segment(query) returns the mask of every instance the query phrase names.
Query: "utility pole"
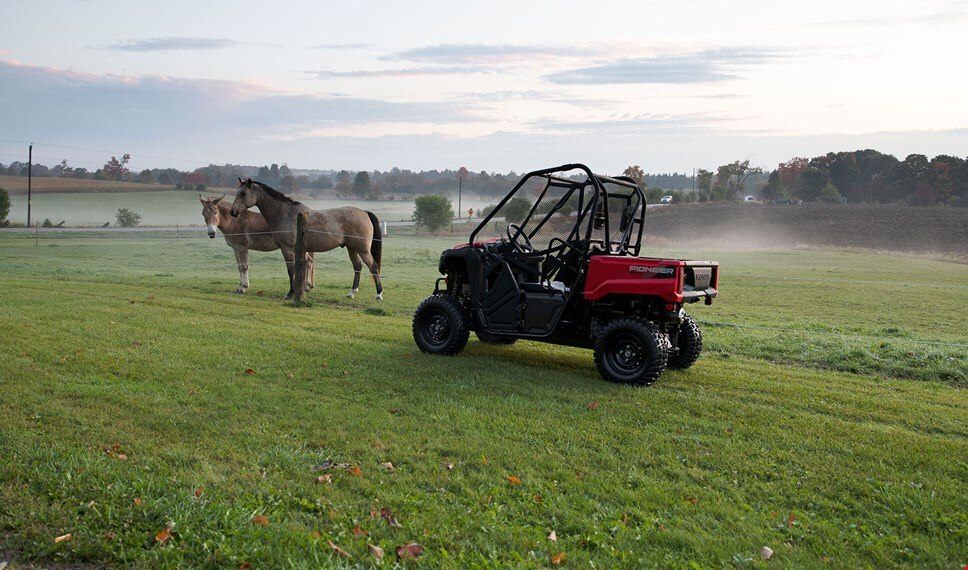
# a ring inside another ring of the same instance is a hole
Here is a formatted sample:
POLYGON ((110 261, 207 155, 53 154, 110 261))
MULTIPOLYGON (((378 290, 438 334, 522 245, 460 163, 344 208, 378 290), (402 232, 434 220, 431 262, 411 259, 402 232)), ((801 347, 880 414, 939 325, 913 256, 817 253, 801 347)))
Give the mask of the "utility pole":
POLYGON ((32 141, 29 145, 28 162, 28 199, 27 222, 28 229, 31 225, 31 206, 32 184, 32 141))

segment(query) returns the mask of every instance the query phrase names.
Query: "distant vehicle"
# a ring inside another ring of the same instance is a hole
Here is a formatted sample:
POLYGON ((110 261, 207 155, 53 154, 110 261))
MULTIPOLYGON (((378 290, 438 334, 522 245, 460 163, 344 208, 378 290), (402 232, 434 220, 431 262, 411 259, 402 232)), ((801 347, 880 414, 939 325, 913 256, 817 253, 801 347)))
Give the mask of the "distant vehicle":
POLYGON ((660 203, 663 204, 672 204, 673 202, 673 196, 669 195, 665 195, 660 199, 660 203))
POLYGON ((752 203, 756 201, 754 196, 750 195, 746 195, 748 196, 745 196, 743 201, 746 203, 752 203))

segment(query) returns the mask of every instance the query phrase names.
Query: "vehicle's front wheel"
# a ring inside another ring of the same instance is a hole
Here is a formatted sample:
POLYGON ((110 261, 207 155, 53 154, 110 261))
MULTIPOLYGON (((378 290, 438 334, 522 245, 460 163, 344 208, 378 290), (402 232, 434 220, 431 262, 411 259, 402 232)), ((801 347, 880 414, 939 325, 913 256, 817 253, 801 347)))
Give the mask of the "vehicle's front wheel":
POLYGON ((469 331, 468 320, 463 307, 458 300, 451 296, 438 294, 425 299, 418 307, 414 315, 412 328, 414 340, 421 351, 431 354, 454 355, 460 352, 465 346, 469 337, 469 331))
POLYGON ((594 356, 596 365, 601 375, 607 380, 613 382, 647 386, 655 382, 666 368, 668 358, 667 345, 663 335, 653 323, 636 318, 618 318, 606 324, 594 347, 594 356))
POLYGON ((702 337, 700 329, 698 325, 694 319, 685 314, 680 323, 676 339, 676 345, 679 351, 674 356, 670 356, 668 360, 668 368, 673 369, 686 369, 693 365, 699 357, 702 350, 702 337))

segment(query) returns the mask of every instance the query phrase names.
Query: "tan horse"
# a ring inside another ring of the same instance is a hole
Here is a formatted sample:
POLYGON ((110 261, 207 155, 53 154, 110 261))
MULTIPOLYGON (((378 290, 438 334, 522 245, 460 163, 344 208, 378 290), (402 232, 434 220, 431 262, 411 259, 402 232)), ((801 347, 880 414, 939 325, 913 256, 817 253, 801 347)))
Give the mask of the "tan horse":
MULTIPOLYGON (((215 239, 217 229, 221 231, 226 242, 234 251, 240 276, 240 282, 236 294, 245 294, 249 286, 248 267, 248 250, 273 251, 280 247, 272 240, 268 224, 262 216, 253 212, 245 212, 242 216, 234 217, 230 215, 230 205, 220 203, 224 195, 217 198, 205 198, 199 195, 202 206, 202 214, 207 227, 208 237, 215 239)), ((314 278, 312 258, 310 253, 308 270, 309 280, 309 288, 313 287, 314 278)))
POLYGON ((361 271, 364 264, 370 269, 377 291, 376 299, 382 299, 383 288, 380 276, 382 237, 378 219, 373 213, 354 207, 345 207, 323 210, 314 210, 286 196, 267 185, 248 179, 243 181, 240 177, 239 189, 231 208, 231 216, 240 216, 249 208, 257 206, 267 222, 274 241, 282 250, 290 276, 290 290, 286 297, 291 299, 294 289, 294 266, 297 216, 306 212, 308 221, 305 242, 307 252, 326 252, 338 247, 345 247, 354 269, 353 287, 347 297, 353 298, 359 289, 361 271))

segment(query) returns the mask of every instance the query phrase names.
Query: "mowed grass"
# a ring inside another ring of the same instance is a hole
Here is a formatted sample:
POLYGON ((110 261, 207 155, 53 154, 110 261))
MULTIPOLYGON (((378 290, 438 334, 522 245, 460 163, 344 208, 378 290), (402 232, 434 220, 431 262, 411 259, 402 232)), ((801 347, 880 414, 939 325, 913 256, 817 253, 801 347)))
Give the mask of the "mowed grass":
POLYGON ((597 377, 590 351, 523 342, 507 348, 471 341, 461 356, 446 358, 421 355, 409 335, 412 310, 432 289, 439 252, 456 240, 391 236, 385 243, 385 301, 376 303, 368 280, 355 300, 344 299, 352 275, 343 250, 320 255, 309 307, 293 308, 280 301, 287 285, 279 253, 253 253, 250 295, 237 297, 234 260, 223 240, 153 237, 37 239, 0 236, 0 454, 0 550, 16 551, 18 559, 161 567, 282 567, 375 566, 366 544, 380 546, 396 562, 395 548, 414 541, 424 548, 417 565, 449 567, 656 567, 962 567, 968 560, 968 398, 964 395, 965 265, 827 252, 654 252, 722 261, 722 295, 713 306, 690 309, 704 325, 707 350, 695 367, 667 374, 645 390, 609 384, 597 377), (833 341, 862 359, 894 361, 863 374, 842 373, 813 346, 833 341), (908 360, 928 348, 950 357, 945 373, 918 373, 908 360), (769 562, 759 556, 764 545, 776 551, 769 562), (353 556, 342 558, 327 540, 353 556), (878 342, 895 350, 877 354, 878 342))

